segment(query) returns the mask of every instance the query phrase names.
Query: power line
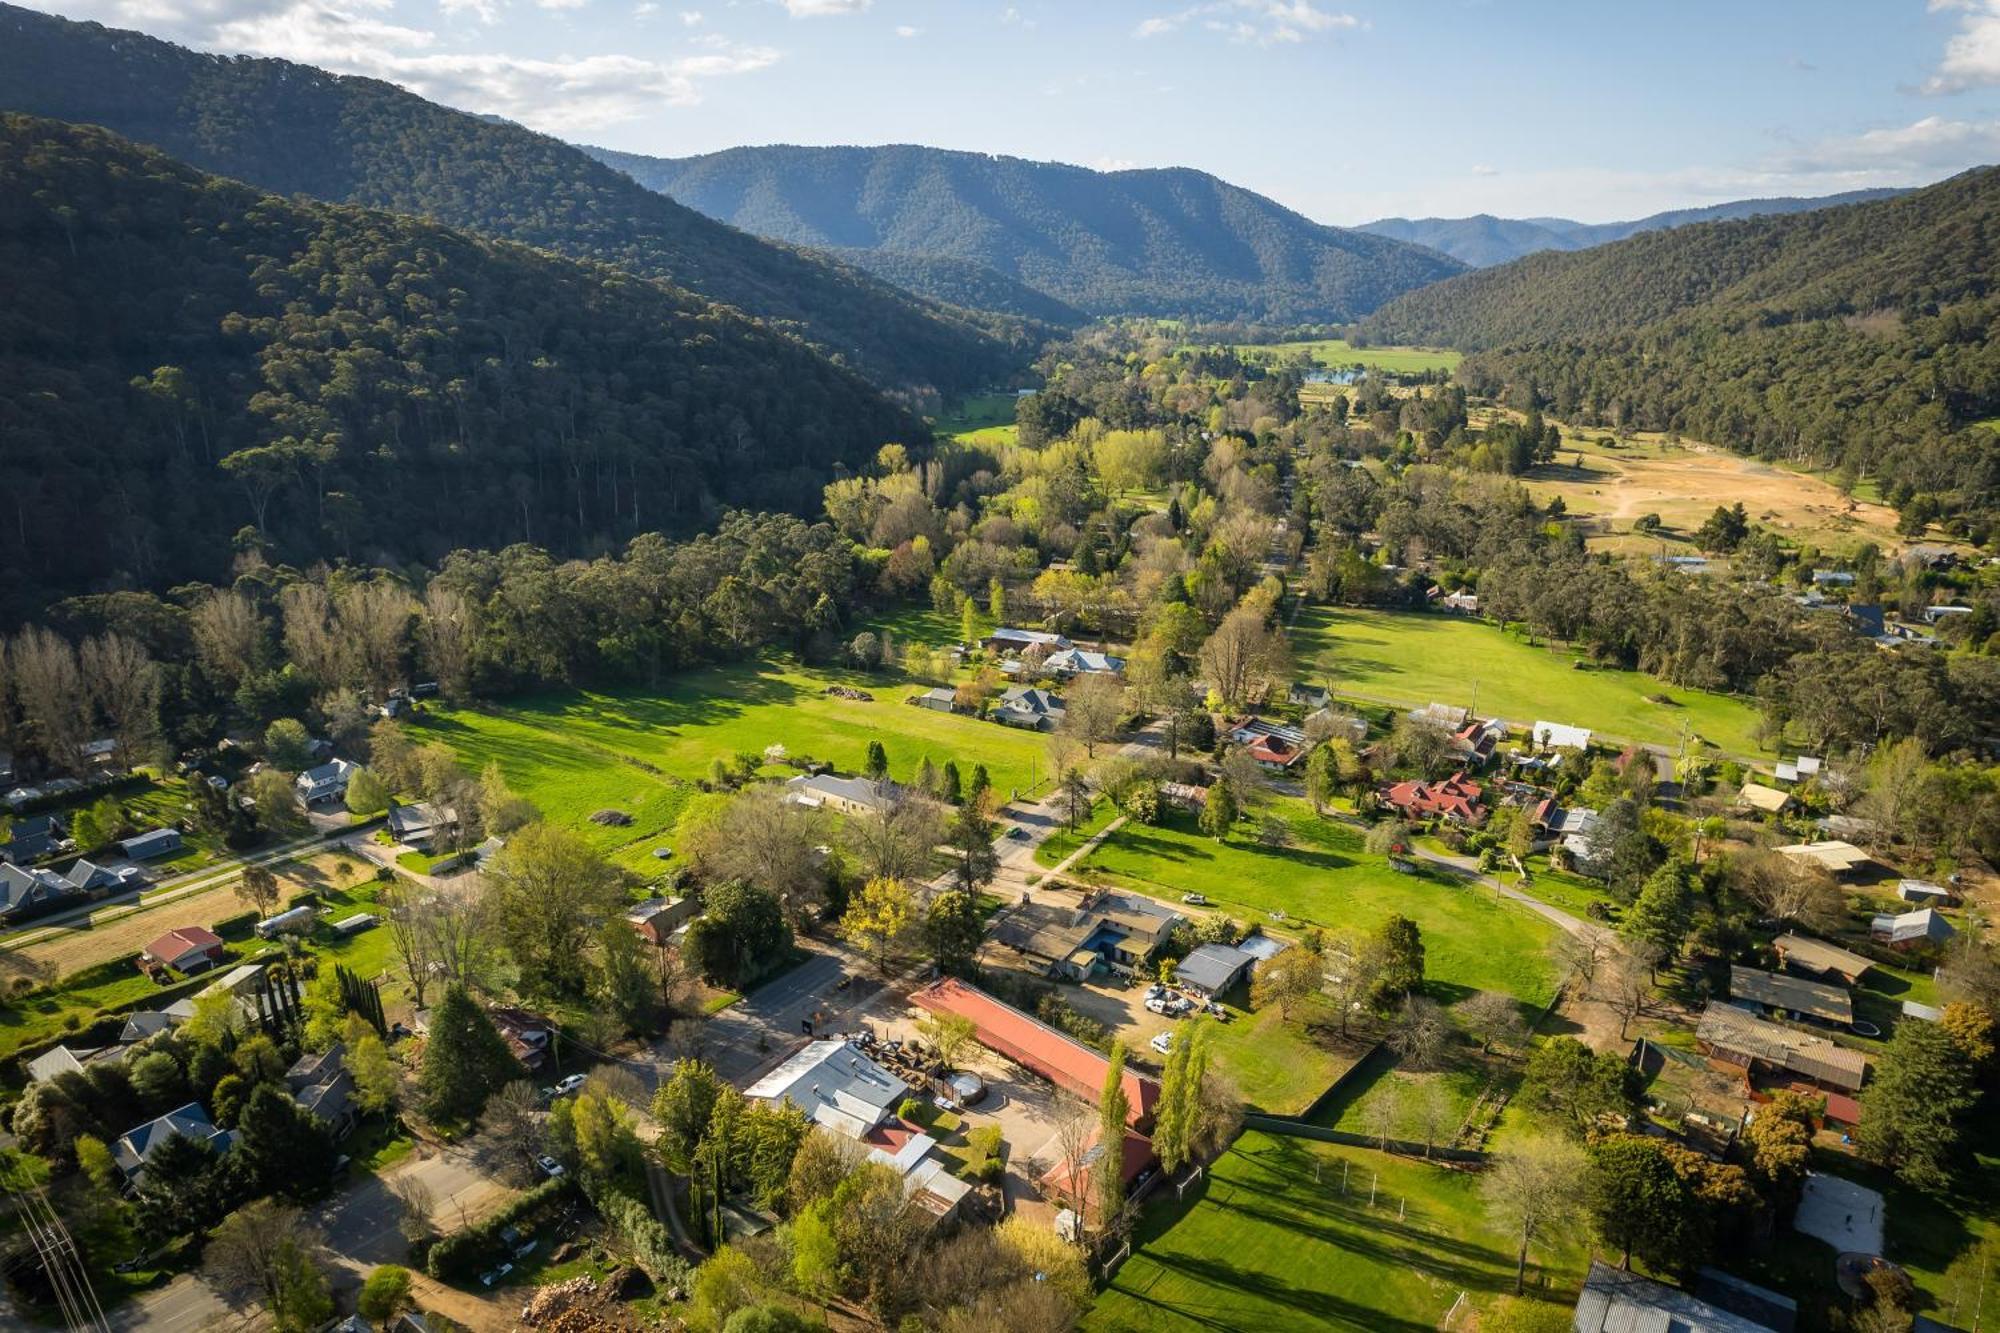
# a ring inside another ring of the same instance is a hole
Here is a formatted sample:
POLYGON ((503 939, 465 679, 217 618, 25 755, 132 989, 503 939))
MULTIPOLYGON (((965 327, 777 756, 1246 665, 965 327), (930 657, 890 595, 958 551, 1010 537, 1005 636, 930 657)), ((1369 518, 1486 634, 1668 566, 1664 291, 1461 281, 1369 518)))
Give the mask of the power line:
POLYGON ((111 1333, 74 1239, 38 1184, 28 1183, 24 1189, 10 1166, 2 1178, 24 1220, 67 1327, 72 1330, 89 1330, 93 1333, 111 1333))

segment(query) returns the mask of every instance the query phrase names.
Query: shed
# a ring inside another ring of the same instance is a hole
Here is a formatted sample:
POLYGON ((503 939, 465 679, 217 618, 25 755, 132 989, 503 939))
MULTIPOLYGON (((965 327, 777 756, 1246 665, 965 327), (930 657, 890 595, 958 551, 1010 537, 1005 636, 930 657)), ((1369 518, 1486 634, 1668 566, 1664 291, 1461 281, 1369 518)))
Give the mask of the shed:
POLYGON ((120 852, 126 857, 136 860, 143 860, 172 855, 182 850, 184 844, 181 832, 172 828, 159 828, 125 839, 118 844, 120 852))
POLYGON ((1789 809, 1793 802, 1792 796, 1783 790, 1754 782, 1745 782, 1739 792, 1737 805, 1766 814, 1777 814, 1789 809))
POLYGON ((331 928, 337 935, 346 936, 357 934, 378 924, 380 918, 372 913, 358 913, 331 923, 331 928))
POLYGON ((1816 865, 1836 876, 1844 876, 1869 863, 1872 859, 1866 851, 1844 840, 1822 840, 1783 846, 1776 849, 1779 854, 1791 859, 1816 865))
POLYGON ((1253 955, 1233 946, 1217 943, 1207 943, 1198 947, 1187 955, 1175 969, 1175 980, 1184 988, 1205 996, 1212 997, 1226 992, 1254 967, 1256 959, 1253 955))
POLYGON ((309 931, 315 916, 314 908, 308 905, 293 908, 257 923, 254 929, 259 937, 269 939, 283 933, 305 933, 309 931))
POLYGON ((1789 969, 1820 975, 1837 976, 1851 986, 1873 966, 1871 959, 1824 941, 1789 932, 1774 939, 1773 948, 1782 963, 1789 969))
POLYGON ((1955 930, 1937 909, 1927 907, 1906 913, 1876 915, 1871 923, 1871 935, 1895 949, 1912 949, 1946 942, 1956 934, 1955 930))
POLYGON ((1948 905, 1955 901, 1956 895, 1948 887, 1929 882, 1912 879, 1900 879, 1897 886, 1898 897, 1905 901, 1924 906, 1937 906, 1948 905))

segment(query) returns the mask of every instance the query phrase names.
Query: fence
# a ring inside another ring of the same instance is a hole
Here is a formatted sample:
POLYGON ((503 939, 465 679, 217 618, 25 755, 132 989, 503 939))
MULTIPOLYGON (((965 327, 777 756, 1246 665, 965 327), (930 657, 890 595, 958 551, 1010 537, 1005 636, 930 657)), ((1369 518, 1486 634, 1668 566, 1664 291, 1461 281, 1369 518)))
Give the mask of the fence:
POLYGON ((1434 1145, 1428 1148, 1423 1144, 1394 1138, 1382 1139, 1374 1136, 1330 1128, 1287 1117, 1245 1114, 1244 1127, 1268 1133, 1305 1138, 1342 1145, 1382 1150, 1399 1155, 1470 1165, 1480 1165, 1488 1160, 1489 1154, 1483 1151, 1434 1145))

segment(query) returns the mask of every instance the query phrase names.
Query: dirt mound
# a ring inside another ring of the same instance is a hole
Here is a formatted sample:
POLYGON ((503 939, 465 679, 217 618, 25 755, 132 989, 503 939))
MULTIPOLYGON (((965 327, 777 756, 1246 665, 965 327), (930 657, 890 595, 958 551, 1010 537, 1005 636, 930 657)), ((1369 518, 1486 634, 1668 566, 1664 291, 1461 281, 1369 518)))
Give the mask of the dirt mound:
POLYGON ((605 826, 625 827, 634 824, 634 818, 631 814, 614 809, 602 809, 593 813, 588 817, 591 822, 605 826))

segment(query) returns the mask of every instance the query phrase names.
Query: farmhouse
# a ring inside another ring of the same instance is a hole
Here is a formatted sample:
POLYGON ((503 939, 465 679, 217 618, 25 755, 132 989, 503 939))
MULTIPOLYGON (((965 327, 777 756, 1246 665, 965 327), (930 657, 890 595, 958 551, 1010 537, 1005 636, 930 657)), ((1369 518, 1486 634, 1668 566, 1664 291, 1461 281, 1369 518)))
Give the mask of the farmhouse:
POLYGON ((1289 687, 1287 700, 1290 705, 1304 709, 1308 714, 1329 706, 1331 702, 1330 692, 1326 688, 1303 683, 1294 683, 1289 687))
POLYGON ((1226 992, 1251 971, 1257 960, 1255 956, 1234 946, 1217 943, 1208 943, 1199 946, 1187 955, 1175 969, 1175 980, 1179 986, 1202 996, 1213 997, 1226 992))
POLYGON ((999 627, 980 641, 982 647, 990 651, 1019 653, 1033 646, 1052 652, 1073 647, 1072 642, 1060 634, 1012 627, 999 627))
POLYGON ((1745 782, 1739 792, 1737 799, 1738 807, 1766 814, 1782 814, 1793 805, 1793 796, 1782 790, 1754 782, 1745 782))
POLYGON ((1050 654, 1043 664, 1044 673, 1062 679, 1091 674, 1121 676, 1125 666, 1124 659, 1106 654, 1071 647, 1062 649, 1050 654))
MULTIPOLYGON (((1109 1067, 1105 1056, 1051 1027, 956 978, 945 978, 920 990, 910 997, 913 1004, 934 1014, 956 1014, 972 1020, 979 1043, 1048 1081, 1093 1103, 1100 1097, 1109 1067)), ((1121 1080, 1127 1101, 1127 1125, 1144 1134, 1152 1125, 1160 1091, 1159 1083, 1127 1067, 1121 1080)))
POLYGON ((1733 998, 1752 1002, 1783 1015, 1804 1016, 1845 1027, 1854 1021, 1851 994, 1842 987, 1740 966, 1731 966, 1729 992, 1733 998))
POLYGON ((147 945, 141 955, 156 964, 185 974, 210 968, 222 961, 225 950, 224 941, 213 932, 197 925, 170 930, 147 945))
POLYGON ((185 1137, 214 1152, 227 1152, 234 1144, 234 1134, 217 1128, 205 1110, 197 1104, 190 1103, 126 1132, 117 1139, 112 1148, 113 1159, 124 1174, 128 1187, 136 1187, 141 1181, 147 1160, 166 1142, 176 1137, 185 1137))
POLYGON ((319 802, 344 798, 349 781, 356 766, 347 760, 334 759, 298 774, 295 785, 302 801, 307 807, 319 802))
POLYGON ((1053 731, 1062 721, 1066 712, 1064 704, 1047 690, 1024 685, 1015 685, 1004 691, 992 714, 995 720, 1007 725, 1043 731, 1053 731))
POLYGON ((680 926, 695 915, 696 902, 690 897, 654 897, 631 908, 624 915, 625 922, 646 941, 656 946, 664 946, 680 926))
POLYGON ((1074 908, 1047 901, 1025 900, 996 919, 993 940, 1040 963, 1046 975, 1081 981, 1101 967, 1124 974, 1144 965, 1165 943, 1182 915, 1145 897, 1106 889, 1087 894, 1074 908))
POLYGON ((1406 817, 1415 819, 1442 818, 1465 824, 1477 824, 1485 818, 1486 808, 1482 802, 1483 790, 1480 784, 1466 780, 1462 771, 1438 782, 1411 780, 1395 784, 1381 791, 1381 799, 1406 817))
POLYGON ((15 819, 11 825, 9 841, 0 844, 0 863, 26 865, 53 855, 59 851, 67 829, 55 815, 40 815, 15 819))
POLYGON ((880 781, 856 777, 843 777, 833 774, 799 775, 788 780, 785 785, 790 801, 811 808, 827 808, 842 814, 855 815, 886 812, 905 794, 900 786, 885 779, 880 781))
POLYGON ((125 839, 118 844, 120 852, 128 858, 135 860, 147 860, 176 854, 183 849, 184 844, 181 832, 172 828, 159 828, 125 839))
POLYGON ((1853 952, 1823 941, 1787 932, 1773 941, 1773 950, 1786 968, 1819 976, 1835 976, 1848 985, 1854 985, 1873 965, 1869 959, 1853 952))
POLYGON ((1541 751, 1564 749, 1588 750, 1593 734, 1590 729, 1538 720, 1533 726, 1531 735, 1534 748, 1541 751))
POLYGON ((1903 950, 1943 944, 1957 933, 1938 911, 1929 907, 1895 915, 1887 914, 1874 916, 1870 928, 1871 936, 1885 943, 1892 949, 1903 950))
POLYGON ((1849 1093, 1862 1087, 1867 1068, 1865 1056, 1822 1037, 1761 1019, 1729 1004, 1710 1004, 1700 1018, 1696 1033, 1698 1045, 1712 1060, 1744 1069, 1748 1078, 1762 1070, 1800 1076, 1820 1087, 1849 1093))
POLYGON ((1817 865, 1836 877, 1843 877, 1870 863, 1872 858, 1862 849, 1842 840, 1823 840, 1814 842, 1782 846, 1776 849, 1780 855, 1817 865))

